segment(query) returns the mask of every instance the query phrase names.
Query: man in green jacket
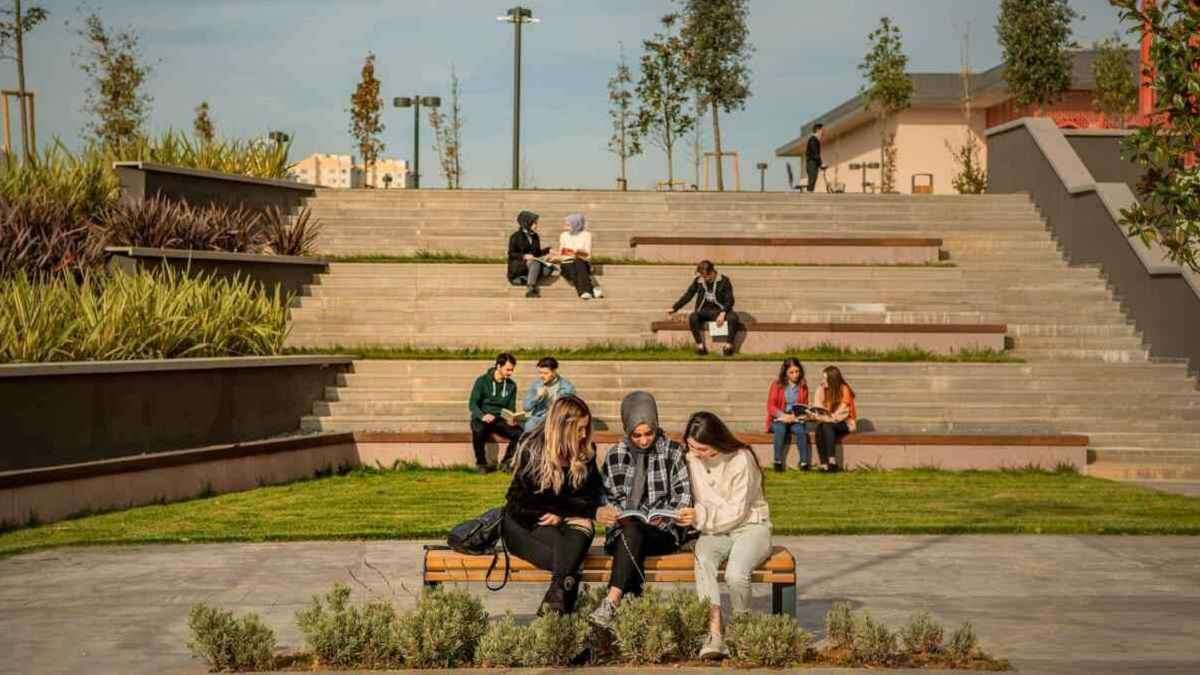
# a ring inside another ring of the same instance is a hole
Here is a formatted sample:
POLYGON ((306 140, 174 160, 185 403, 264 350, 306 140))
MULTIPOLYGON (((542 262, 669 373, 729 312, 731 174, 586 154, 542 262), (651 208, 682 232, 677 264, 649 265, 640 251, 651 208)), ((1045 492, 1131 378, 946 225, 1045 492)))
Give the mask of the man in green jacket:
POLYGON ((515 412, 517 384, 511 380, 517 361, 512 354, 502 353, 497 356, 494 366, 476 379, 468 400, 473 447, 477 468, 480 473, 490 473, 496 468, 488 463, 484 449, 494 433, 509 439, 501 463, 507 463, 513 457, 517 441, 522 433, 522 429, 507 422, 502 415, 503 410, 515 412))

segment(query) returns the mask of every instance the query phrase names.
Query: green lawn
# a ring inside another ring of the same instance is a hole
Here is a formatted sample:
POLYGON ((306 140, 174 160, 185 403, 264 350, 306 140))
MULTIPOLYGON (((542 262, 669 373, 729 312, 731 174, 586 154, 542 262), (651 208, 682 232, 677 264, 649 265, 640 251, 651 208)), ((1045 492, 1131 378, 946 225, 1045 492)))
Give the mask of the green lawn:
MULTIPOLYGON (((829 475, 791 471, 781 476, 768 472, 766 489, 777 534, 1004 533, 1109 534, 1200 534, 1200 500, 1073 474, 1031 471, 955 473, 926 470, 884 472, 868 471, 829 475)), ((465 470, 404 469, 393 471, 358 470, 348 474, 165 505, 148 506, 0 533, 0 556, 49 546, 178 542, 414 538, 441 538, 452 525, 501 503, 509 477, 502 474, 480 476, 465 470)))

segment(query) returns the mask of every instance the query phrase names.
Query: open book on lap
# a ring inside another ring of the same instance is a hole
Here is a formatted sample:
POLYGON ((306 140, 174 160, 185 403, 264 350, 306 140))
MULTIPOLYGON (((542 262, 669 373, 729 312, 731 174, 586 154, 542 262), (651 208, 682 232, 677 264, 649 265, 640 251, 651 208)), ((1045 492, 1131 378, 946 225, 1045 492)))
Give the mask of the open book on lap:
POLYGON ((629 518, 640 520, 648 523, 655 518, 664 518, 670 520, 675 520, 678 516, 678 512, 673 510, 661 509, 657 509, 647 512, 635 509, 628 509, 620 512, 616 515, 618 520, 629 518))
POLYGON ((521 424, 528 418, 528 413, 524 411, 513 411, 505 409, 501 411, 500 415, 508 424, 516 426, 521 424))

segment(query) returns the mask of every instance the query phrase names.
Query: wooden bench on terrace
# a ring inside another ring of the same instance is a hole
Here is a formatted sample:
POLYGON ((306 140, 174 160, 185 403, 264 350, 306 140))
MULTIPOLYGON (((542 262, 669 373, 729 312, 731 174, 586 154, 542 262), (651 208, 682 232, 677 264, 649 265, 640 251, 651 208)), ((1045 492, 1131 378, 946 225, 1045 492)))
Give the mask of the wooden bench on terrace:
POLYGON ((692 263, 705 259, 718 263, 779 263, 825 265, 916 265, 933 263, 939 260, 942 240, 937 238, 872 237, 742 237, 695 236, 634 236, 629 239, 636 259, 667 263, 692 263))
MULTIPOLYGON (((461 554, 447 548, 426 546, 422 571, 424 586, 433 587, 446 582, 483 582, 493 559, 491 554, 475 556, 461 554)), ((766 583, 771 585, 772 613, 794 616, 796 607, 796 577, 794 556, 785 547, 775 546, 769 558, 753 572, 752 583, 766 583)), ((694 556, 690 551, 646 558, 644 571, 648 583, 694 583, 694 556)), ((604 583, 608 582, 613 560, 601 547, 594 547, 584 560, 582 580, 588 583, 604 583)), ((526 561, 512 556, 509 583, 531 583, 548 584, 551 578, 550 572, 538 569, 526 561)), ((488 580, 497 583, 503 578, 503 557, 488 580)))
MULTIPOLYGON (((738 350, 744 353, 772 353, 828 345, 850 349, 886 350, 916 346, 935 353, 953 353, 964 349, 1004 351, 1007 324, 962 323, 871 323, 847 322, 743 322, 745 332, 738 350)), ((671 346, 691 346, 693 343, 687 321, 655 321, 650 326, 658 343, 671 346)), ((709 347, 713 348, 713 339, 705 337, 709 347)))

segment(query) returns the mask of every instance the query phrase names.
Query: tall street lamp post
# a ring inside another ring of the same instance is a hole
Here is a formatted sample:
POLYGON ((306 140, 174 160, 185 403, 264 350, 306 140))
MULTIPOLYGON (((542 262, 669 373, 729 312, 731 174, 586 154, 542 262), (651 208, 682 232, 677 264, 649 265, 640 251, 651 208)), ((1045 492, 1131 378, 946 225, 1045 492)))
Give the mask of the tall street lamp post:
POLYGON ((498 21, 513 23, 515 31, 514 54, 514 83, 513 116, 512 175, 512 187, 515 191, 520 189, 520 152, 519 148, 520 130, 521 63, 522 49, 521 37, 522 33, 522 24, 529 23, 537 23, 541 20, 533 17, 532 10, 519 5, 508 10, 505 16, 496 17, 498 21))
POLYGON ((760 192, 765 192, 765 173, 769 165, 765 162, 760 162, 755 166, 760 172, 760 192))
POLYGON ((405 108, 412 107, 414 111, 413 170, 413 188, 420 188, 420 144, 419 140, 420 118, 420 109, 422 105, 435 108, 440 107, 440 97, 432 96, 419 96, 415 95, 411 97, 394 97, 393 106, 397 108, 405 108))

